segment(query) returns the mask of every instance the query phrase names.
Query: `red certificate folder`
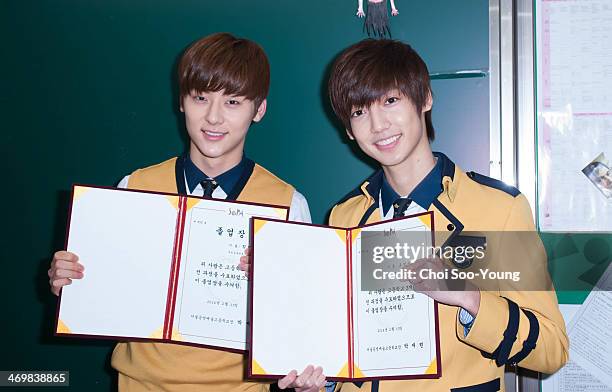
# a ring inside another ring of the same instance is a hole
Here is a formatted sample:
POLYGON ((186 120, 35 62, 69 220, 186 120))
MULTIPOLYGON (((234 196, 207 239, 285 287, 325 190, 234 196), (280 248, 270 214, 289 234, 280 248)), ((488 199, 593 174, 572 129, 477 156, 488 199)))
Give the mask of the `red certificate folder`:
POLYGON ((242 352, 246 349, 248 281, 243 271, 238 270, 239 259, 248 245, 251 216, 286 219, 288 215, 287 207, 238 202, 142 191, 75 185, 73 189, 66 245, 66 249, 78 255, 85 268, 84 277, 63 288, 58 305, 56 335, 67 336, 175 342, 242 352))
POLYGON ((322 366, 329 381, 360 381, 378 379, 440 378, 441 372, 437 303, 425 295, 404 289, 362 291, 361 242, 365 232, 412 231, 425 242, 433 245, 434 231, 433 213, 426 212, 395 220, 348 229, 256 218, 252 220, 253 252, 251 295, 251 316, 248 373, 251 378, 279 379, 293 369, 301 370, 310 364, 322 366))

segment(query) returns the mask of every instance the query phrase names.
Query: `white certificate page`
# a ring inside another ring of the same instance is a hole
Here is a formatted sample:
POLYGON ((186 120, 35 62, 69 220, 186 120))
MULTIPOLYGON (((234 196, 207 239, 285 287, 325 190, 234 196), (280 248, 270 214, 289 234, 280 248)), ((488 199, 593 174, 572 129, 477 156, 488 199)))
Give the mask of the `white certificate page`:
POLYGON ((325 227, 286 222, 255 220, 253 271, 253 332, 251 354, 251 367, 253 375, 282 376, 296 368, 300 371, 310 364, 322 366, 328 378, 341 376, 346 373, 348 364, 347 273, 346 230, 337 230, 325 227))
POLYGON ((212 346, 242 350, 246 350, 248 321, 247 315, 248 280, 245 273, 238 268, 240 258, 249 244, 250 236, 250 217, 260 217, 278 219, 287 219, 287 209, 257 205, 232 203, 212 200, 200 200, 194 205, 190 205, 186 215, 177 299, 174 318, 173 339, 212 346))
MULTIPOLYGON (((367 226, 360 231, 353 243, 353 317, 355 374, 364 377, 381 377, 388 376, 434 374, 437 372, 436 332, 436 322, 434 301, 426 295, 411 290, 408 282, 398 282, 398 286, 382 290, 362 290, 361 249, 361 237, 364 231, 368 231, 372 234, 386 237, 388 243, 389 236, 408 231, 412 232, 408 238, 421 246, 432 245, 431 230, 425 218, 414 217, 367 226)), ((398 240, 404 239, 400 234, 398 240)))
POLYGON ((164 325, 166 302, 177 216, 178 196, 170 196, 121 190, 75 186, 74 191, 68 238, 67 250, 78 255, 79 261, 85 267, 83 279, 73 279, 72 283, 62 289, 57 332, 72 334, 140 338, 159 338, 164 325))

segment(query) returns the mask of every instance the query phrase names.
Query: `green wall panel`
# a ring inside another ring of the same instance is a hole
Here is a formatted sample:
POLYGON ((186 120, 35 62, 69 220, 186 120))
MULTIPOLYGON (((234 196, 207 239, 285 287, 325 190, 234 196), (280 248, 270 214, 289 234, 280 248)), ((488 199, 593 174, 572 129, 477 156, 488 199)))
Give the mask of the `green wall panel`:
MULTIPOLYGON (((71 385, 78 390, 112 390, 116 382, 108 362, 112 342, 60 339, 52 336, 55 299, 49 292, 46 271, 53 251, 63 247, 69 188, 73 182, 112 185, 136 168, 146 166, 183 152, 186 141, 174 86, 174 68, 181 51, 193 40, 216 31, 227 31, 256 40, 264 47, 271 61, 272 77, 268 113, 262 122, 252 127, 247 143, 247 154, 298 188, 308 198, 314 222, 323 223, 330 206, 370 173, 370 162, 358 156, 331 115, 325 97, 325 75, 334 56, 345 47, 364 37, 361 20, 355 17, 357 1, 231 1, 116 1, 27 1, 0 1, 0 29, 3 39, 3 55, 0 64, 4 93, 0 95, 2 115, 2 162, 8 176, 3 188, 2 263, 4 272, 1 292, 4 305, 2 333, 5 337, 0 369, 50 369, 71 371, 71 385)), ((391 18, 393 36, 411 43, 428 63, 431 72, 488 68, 488 2, 484 0, 399 2, 400 16, 391 18)), ((456 124, 455 112, 464 128, 476 121, 488 143, 488 79, 484 78, 477 83, 466 82, 474 99, 464 100, 454 81, 435 81, 434 93, 444 106, 455 108, 452 113, 433 109, 439 124, 456 124), (466 118, 465 113, 482 113, 466 118)), ((438 143, 459 130, 437 126, 438 143)), ((461 164, 463 156, 453 156, 461 164)))

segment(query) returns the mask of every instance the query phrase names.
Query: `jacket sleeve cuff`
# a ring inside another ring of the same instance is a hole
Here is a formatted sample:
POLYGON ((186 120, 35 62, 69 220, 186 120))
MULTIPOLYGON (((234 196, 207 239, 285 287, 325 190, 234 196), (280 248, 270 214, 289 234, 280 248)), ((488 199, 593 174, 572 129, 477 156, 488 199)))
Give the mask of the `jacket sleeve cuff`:
POLYGON ((487 353, 493 353, 500 344, 503 339, 503 334, 507 326, 509 314, 508 303, 504 298, 489 292, 480 291, 480 304, 478 313, 468 333, 464 335, 464 327, 457 316, 456 327, 456 332, 459 339, 467 344, 487 353))

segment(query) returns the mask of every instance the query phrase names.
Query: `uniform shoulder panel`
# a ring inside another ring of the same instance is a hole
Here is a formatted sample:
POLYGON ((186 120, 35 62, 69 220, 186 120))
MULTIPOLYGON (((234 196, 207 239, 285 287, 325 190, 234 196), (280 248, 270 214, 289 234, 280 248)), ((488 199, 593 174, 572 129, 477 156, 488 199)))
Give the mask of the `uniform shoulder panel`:
POLYGON ((509 185, 499 180, 471 171, 465 174, 472 180, 482 185, 496 189, 504 192, 510 195, 515 198, 522 193, 515 187, 509 185))
POLYGON ((155 171, 161 169, 165 169, 169 167, 174 168, 175 163, 178 158, 177 157, 173 157, 161 162, 156 164, 141 168, 136 169, 131 175, 138 173, 143 173, 155 171))
POLYGON ((360 187, 356 187, 356 188, 352 190, 343 197, 340 200, 335 203, 335 206, 339 205, 347 201, 356 196, 362 195, 362 191, 360 187))
MULTIPOLYGON (((382 169, 378 169, 364 181, 361 183, 347 194, 335 204, 336 206, 342 204, 351 199, 358 196, 364 196, 363 186, 367 184, 367 188, 373 187, 377 193, 380 188, 380 184, 382 183, 382 178, 383 174, 382 169)), ((377 199, 378 195, 370 195, 376 199, 377 199)), ((373 192, 368 188, 368 192, 372 193, 373 192)))
POLYGON ((278 182, 284 185, 291 186, 293 186, 292 185, 288 183, 264 167, 259 164, 255 162, 254 165, 254 169, 257 170, 259 175, 264 175, 267 179, 278 182))

